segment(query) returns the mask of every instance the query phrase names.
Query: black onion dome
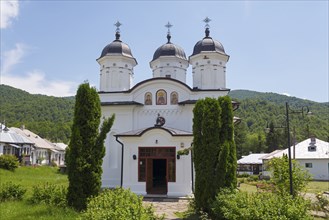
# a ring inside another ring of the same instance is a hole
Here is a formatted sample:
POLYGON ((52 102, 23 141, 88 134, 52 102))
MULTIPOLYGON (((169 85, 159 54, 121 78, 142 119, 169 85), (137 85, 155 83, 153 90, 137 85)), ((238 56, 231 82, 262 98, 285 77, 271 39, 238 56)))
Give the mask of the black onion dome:
POLYGON ((187 60, 184 50, 179 46, 172 43, 170 41, 171 36, 168 34, 167 36, 168 42, 165 44, 159 47, 155 52, 153 56, 153 58, 151 62, 157 59, 162 56, 172 56, 177 57, 182 59, 187 60))
POLYGON ((219 41, 212 39, 209 35, 209 30, 210 29, 206 28, 206 36, 201 40, 196 43, 193 50, 193 54, 190 56, 193 56, 205 51, 209 51, 216 52, 224 54, 226 54, 223 46, 219 41))
POLYGON ((120 54, 124 56, 129 57, 134 59, 134 58, 131 51, 130 47, 125 43, 120 40, 120 35, 117 31, 116 35, 116 39, 105 47, 104 48, 102 51, 100 58, 105 56, 108 55, 116 54, 120 54))

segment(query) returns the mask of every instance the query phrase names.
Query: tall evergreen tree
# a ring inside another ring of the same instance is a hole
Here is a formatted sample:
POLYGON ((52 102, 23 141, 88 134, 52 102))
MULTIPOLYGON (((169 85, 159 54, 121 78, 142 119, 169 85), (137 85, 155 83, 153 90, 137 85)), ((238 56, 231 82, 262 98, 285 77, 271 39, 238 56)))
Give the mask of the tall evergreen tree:
POLYGON ((84 83, 79 86, 76 96, 74 115, 71 138, 66 154, 66 161, 68 173, 69 184, 67 198, 69 205, 77 210, 84 210, 86 207, 87 199, 98 194, 101 186, 102 162, 105 154, 104 141, 114 122, 114 115, 110 118, 104 120, 99 134, 100 119, 101 115, 100 100, 95 88, 91 88, 88 83, 84 83))
POLYGON ((194 144, 193 151, 196 175, 195 188, 195 199, 197 208, 205 211, 209 211, 210 201, 215 198, 216 186, 216 181, 212 181, 216 175, 215 170, 217 160, 217 156, 219 153, 220 141, 219 137, 220 129, 220 108, 216 99, 207 98, 204 100, 199 100, 194 109, 193 129, 194 137, 194 144))
POLYGON ((222 151, 219 157, 220 163, 223 164, 226 169, 227 170, 223 169, 222 173, 217 174, 220 175, 224 175, 224 180, 223 187, 235 188, 237 183, 236 174, 237 165, 237 161, 236 148, 234 140, 234 132, 233 111, 232 102, 230 96, 223 96, 218 99, 218 101, 222 110, 220 116, 221 120, 220 139, 222 151))

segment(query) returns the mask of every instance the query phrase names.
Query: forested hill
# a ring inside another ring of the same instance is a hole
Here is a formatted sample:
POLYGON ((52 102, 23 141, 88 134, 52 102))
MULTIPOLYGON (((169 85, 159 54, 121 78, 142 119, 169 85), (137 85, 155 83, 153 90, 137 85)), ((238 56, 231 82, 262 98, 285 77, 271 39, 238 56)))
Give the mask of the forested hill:
POLYGON ((229 94, 230 97, 236 99, 242 100, 247 99, 255 99, 268 101, 273 102, 277 104, 281 104, 284 102, 289 102, 290 107, 291 106, 313 106, 311 105, 329 106, 329 102, 320 103, 309 100, 297 98, 298 97, 288 96, 284 95, 270 92, 259 92, 247 90, 232 90, 229 94))
POLYGON ((295 136, 296 141, 299 142, 313 135, 322 140, 329 141, 329 106, 328 102, 324 103, 320 103, 316 102, 278 94, 274 93, 266 93, 244 90, 234 90, 229 93, 231 98, 240 102, 240 107, 234 113, 234 115, 240 117, 242 119, 242 123, 237 126, 235 130, 237 149, 239 156, 248 154, 250 152, 269 152, 272 150, 269 146, 269 134, 265 132, 272 122, 274 126, 275 145, 281 148, 287 147, 287 134, 285 129, 286 123, 286 109, 285 104, 287 101, 289 105, 289 109, 291 136, 291 140, 295 136), (312 114, 310 115, 306 114, 308 108, 312 114))
POLYGON ((8 127, 21 127, 23 124, 28 129, 44 138, 46 138, 54 142, 63 142, 68 143, 71 130, 71 125, 73 120, 73 116, 75 99, 74 97, 66 97, 62 98, 43 95, 34 95, 22 90, 1 84, 0 87, 0 121, 5 122, 8 127))
MULTIPOLYGON (((266 136, 264 129, 268 123, 274 121, 276 126, 281 126, 284 122, 285 107, 284 104, 287 100, 291 108, 299 110, 304 106, 308 106, 314 115, 310 117, 304 117, 303 119, 301 114, 291 114, 291 128, 296 127, 296 132, 297 140, 301 140, 310 134, 314 134, 319 138, 328 142, 329 116, 329 112, 328 103, 320 103, 301 99, 294 97, 290 97, 273 93, 264 93, 245 90, 232 90, 229 95, 240 102, 240 108, 234 112, 234 115, 242 118, 242 123, 236 129, 236 137, 238 148, 244 152, 252 151, 254 152, 262 150, 266 152, 265 140, 266 136)), ((74 97, 65 97, 61 98, 43 95, 34 95, 19 89, 14 88, 6 85, 0 85, 0 122, 5 120, 7 127, 19 127, 24 124, 26 128, 38 134, 43 137, 55 142, 63 142, 68 143, 70 133, 70 129, 73 119, 74 104, 75 100, 74 97)), ((282 142, 286 139, 281 136, 282 142)))

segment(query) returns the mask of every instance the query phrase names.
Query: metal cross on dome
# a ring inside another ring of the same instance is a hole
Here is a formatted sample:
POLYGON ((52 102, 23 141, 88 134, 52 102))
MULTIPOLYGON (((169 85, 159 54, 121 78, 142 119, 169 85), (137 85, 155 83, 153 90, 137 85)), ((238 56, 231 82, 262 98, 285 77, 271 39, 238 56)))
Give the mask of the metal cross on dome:
POLYGON ((168 34, 170 34, 170 29, 173 25, 168 21, 168 22, 165 26, 167 29, 168 27, 168 34))
POLYGON ((212 20, 208 17, 206 17, 203 21, 206 23, 205 28, 209 28, 210 27, 209 24, 209 22, 212 20))
POLYGON ((123 24, 118 21, 113 25, 117 27, 116 30, 118 32, 120 32, 120 28, 119 27, 123 24))

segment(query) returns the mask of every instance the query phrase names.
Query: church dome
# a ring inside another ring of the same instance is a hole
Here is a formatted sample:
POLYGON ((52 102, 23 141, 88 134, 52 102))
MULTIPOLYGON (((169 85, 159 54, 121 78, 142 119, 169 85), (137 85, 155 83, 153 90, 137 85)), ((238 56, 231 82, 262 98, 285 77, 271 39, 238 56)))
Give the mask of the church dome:
POLYGON ((157 59, 162 56, 171 56, 186 60, 187 60, 184 50, 179 46, 172 43, 170 41, 171 36, 168 34, 167 36, 168 42, 165 44, 159 47, 155 52, 153 56, 152 62, 153 61, 157 59))
POLYGON ((194 47, 192 56, 199 54, 202 52, 216 52, 220 53, 225 54, 225 51, 223 45, 218 41, 213 39, 209 36, 210 30, 209 32, 209 28, 206 28, 206 32, 205 30, 206 35, 203 39, 197 42, 194 47))
POLYGON ((108 55, 118 54, 127 57, 134 58, 131 51, 130 47, 125 43, 120 40, 120 34, 118 31, 115 36, 116 36, 116 39, 112 42, 103 48, 100 58, 105 56, 108 55))

